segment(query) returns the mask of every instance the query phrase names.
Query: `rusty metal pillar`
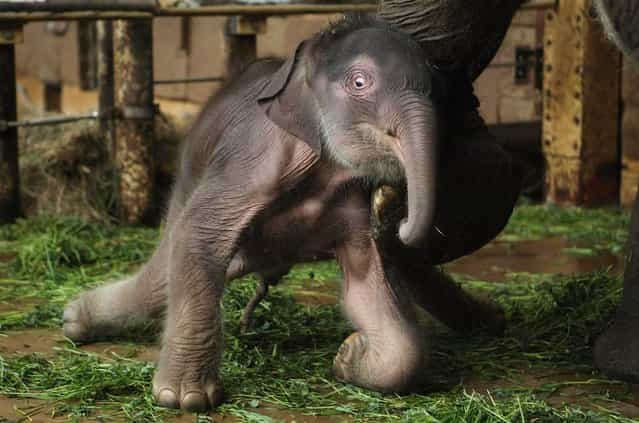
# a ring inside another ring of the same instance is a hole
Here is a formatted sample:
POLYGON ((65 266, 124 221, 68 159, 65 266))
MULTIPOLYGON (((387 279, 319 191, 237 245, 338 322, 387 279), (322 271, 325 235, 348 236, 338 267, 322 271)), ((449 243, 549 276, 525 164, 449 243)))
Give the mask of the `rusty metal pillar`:
POLYGON ((101 133, 105 135, 109 151, 113 159, 115 150, 115 137, 113 132, 114 92, 113 40, 113 22, 109 20, 106 20, 97 22, 98 70, 98 84, 99 94, 98 103, 100 120, 99 122, 101 133))
POLYGON ((546 179, 546 194, 548 203, 573 204, 589 206, 617 203, 619 194, 619 148, 618 144, 620 56, 614 45, 606 40, 600 25, 590 14, 591 0, 560 1, 557 10, 547 11, 545 28, 543 149, 547 164, 546 179))
POLYGON ((18 142, 17 127, 8 127, 8 122, 16 121, 17 117, 16 83, 15 64, 15 43, 21 39, 21 28, 0 28, 0 223, 11 223, 21 214, 19 187, 18 142))
POLYGON ((258 16, 232 16, 227 20, 226 35, 227 51, 226 74, 226 80, 231 79, 237 75, 243 70, 252 62, 256 60, 257 56, 257 35, 265 31, 266 23, 266 18, 258 16))
POLYGON ((118 171, 120 216, 123 223, 130 224, 141 224, 150 210, 154 185, 154 109, 153 86, 152 23, 151 19, 141 19, 126 21, 116 21, 114 31, 114 67, 115 97, 118 118, 115 122, 116 146, 116 167, 118 171))

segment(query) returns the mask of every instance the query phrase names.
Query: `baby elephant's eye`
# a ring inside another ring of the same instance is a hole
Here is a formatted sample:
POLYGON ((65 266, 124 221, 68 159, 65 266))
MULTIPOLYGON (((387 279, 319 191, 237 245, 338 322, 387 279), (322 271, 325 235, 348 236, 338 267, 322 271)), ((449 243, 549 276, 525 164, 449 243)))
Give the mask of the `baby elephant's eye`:
POLYGON ((369 88, 372 84, 372 79, 369 75, 361 71, 357 71, 350 74, 347 79, 347 86, 349 90, 355 92, 360 93, 369 88))

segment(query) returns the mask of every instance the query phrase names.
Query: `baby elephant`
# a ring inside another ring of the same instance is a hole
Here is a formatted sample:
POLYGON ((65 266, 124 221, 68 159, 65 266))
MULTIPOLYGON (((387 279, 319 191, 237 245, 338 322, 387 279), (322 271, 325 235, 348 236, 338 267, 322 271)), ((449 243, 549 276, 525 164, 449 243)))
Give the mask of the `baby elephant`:
POLYGON ((334 372, 339 380, 385 392, 408 391, 424 373, 423 339, 415 319, 415 302, 455 328, 464 329, 484 322, 498 329, 503 323, 501 314, 493 307, 473 300, 432 266, 467 253, 486 243, 500 231, 510 214, 519 189, 519 176, 505 154, 486 135, 486 142, 463 143, 463 135, 447 129, 438 109, 446 100, 440 76, 427 63, 419 46, 408 36, 371 17, 353 15, 300 44, 288 61, 268 60, 255 62, 207 105, 184 142, 162 239, 152 258, 135 277, 89 291, 66 307, 64 329, 66 336, 81 343, 125 333, 133 324, 165 316, 161 353, 153 382, 153 395, 160 405, 198 412, 215 406, 221 399, 222 318, 220 304, 225 283, 253 271, 266 275, 294 263, 336 256, 343 271, 343 308, 357 330, 344 342, 335 359, 334 372), (394 186, 403 214, 392 221, 392 230, 378 229, 376 213, 371 213, 371 194, 381 185, 394 186))

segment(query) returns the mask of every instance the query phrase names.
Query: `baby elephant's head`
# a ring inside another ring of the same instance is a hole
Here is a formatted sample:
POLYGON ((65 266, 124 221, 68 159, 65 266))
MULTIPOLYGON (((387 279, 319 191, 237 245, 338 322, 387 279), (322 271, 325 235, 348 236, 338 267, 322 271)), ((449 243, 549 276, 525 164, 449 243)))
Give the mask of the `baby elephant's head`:
POLYGON ((351 15, 298 46, 294 55, 273 75, 269 85, 260 93, 259 101, 269 118, 279 126, 311 145, 315 151, 361 173, 375 182, 407 182, 408 215, 399 226, 399 238, 407 245, 415 246, 421 243, 432 223, 435 208, 436 168, 439 139, 437 104, 442 100, 435 72, 428 64, 420 47, 411 37, 373 18, 362 15, 351 15))

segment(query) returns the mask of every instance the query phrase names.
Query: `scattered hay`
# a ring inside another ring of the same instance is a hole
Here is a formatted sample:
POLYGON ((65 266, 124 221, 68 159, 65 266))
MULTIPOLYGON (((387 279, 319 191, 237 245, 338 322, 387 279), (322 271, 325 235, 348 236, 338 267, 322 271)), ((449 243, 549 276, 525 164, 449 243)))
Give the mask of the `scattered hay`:
MULTIPOLYGON (((305 414, 327 415, 356 421, 509 422, 541 421, 562 422, 628 422, 633 421, 609 409, 625 399, 630 387, 618 382, 601 380, 591 364, 592 344, 614 313, 621 289, 621 277, 605 272, 571 276, 541 275, 510 284, 493 284, 471 280, 462 282, 466 288, 484 293, 499 302, 507 312, 508 326, 505 336, 497 339, 480 332, 463 337, 436 324, 428 335, 433 346, 431 385, 418 395, 385 395, 334 382, 330 372, 333 355, 351 329, 335 305, 312 306, 296 303, 291 287, 341 278, 335 261, 297 266, 256 310, 253 331, 241 335, 238 320, 248 299, 254 294, 255 278, 247 277, 230 284, 224 299, 225 339, 223 374, 229 396, 217 412, 245 421, 271 421, 265 414, 273 407, 305 414), (573 404, 553 405, 546 398, 563 388, 597 388, 579 394, 586 409, 573 404), (529 371, 566 373, 573 376, 556 381, 527 384, 524 377, 529 371), (473 388, 472 379, 479 379, 490 390, 473 388)), ((130 273, 149 256, 157 240, 158 230, 145 228, 125 228, 85 222, 78 219, 39 217, 0 227, 0 254, 9 253, 13 258, 0 266, 0 302, 19 298, 46 298, 48 302, 20 312, 0 313, 0 330, 34 327, 59 327, 63 304, 83 289, 130 273)), ((122 357, 105 358, 79 350, 70 344, 51 358, 38 355, 0 356, 0 396, 40 399, 56 415, 72 420, 91 418, 107 421, 163 421, 176 412, 155 407, 151 397, 152 365, 122 357)), ((576 215, 572 210, 524 208, 518 209, 519 220, 508 231, 525 235, 525 220, 545 216, 548 227, 560 227, 576 215)), ((600 211, 602 220, 618 224, 603 225, 589 238, 595 243, 607 243, 626 221, 613 211, 600 211)), ((197 421, 212 421, 207 416, 199 416, 197 421)))
MULTIPOLYGON (((94 122, 80 122, 69 124, 24 128, 19 131, 21 156, 20 170, 23 208, 26 216, 43 215, 57 215, 76 216, 90 221, 106 223, 115 221, 117 213, 117 197, 116 174, 106 140, 94 122)), ((172 181, 179 142, 182 138, 182 130, 162 116, 156 120, 156 144, 157 148, 156 191, 153 195, 156 200, 150 218, 153 223, 158 221, 166 202, 172 181)))

